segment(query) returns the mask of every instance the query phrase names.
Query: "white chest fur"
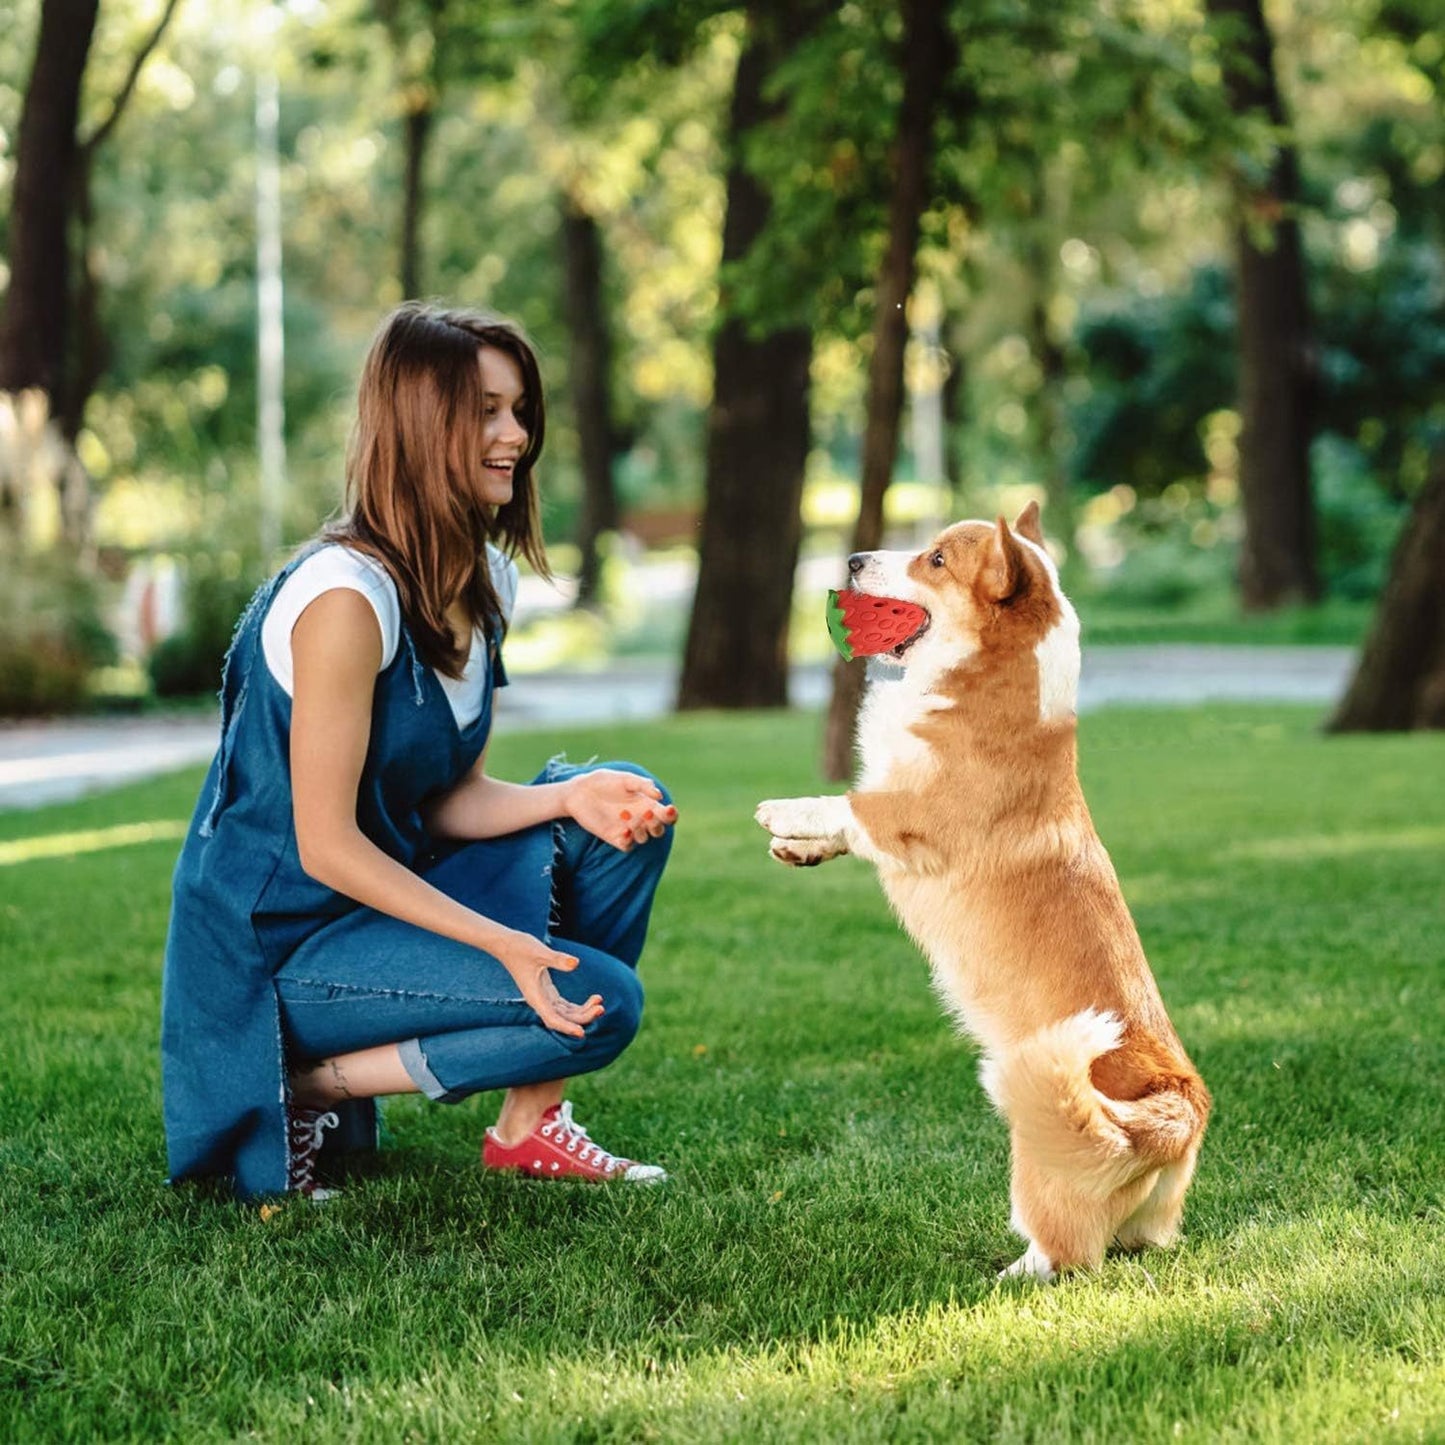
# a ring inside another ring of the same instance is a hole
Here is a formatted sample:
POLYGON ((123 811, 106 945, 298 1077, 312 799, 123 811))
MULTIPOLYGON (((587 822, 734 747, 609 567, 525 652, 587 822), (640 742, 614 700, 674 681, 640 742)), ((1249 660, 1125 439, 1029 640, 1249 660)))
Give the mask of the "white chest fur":
POLYGON ((871 683, 861 708, 857 736, 860 768, 859 789, 865 790, 885 788, 891 775, 904 770, 913 782, 919 772, 931 772, 935 766, 927 743, 914 730, 931 713, 949 706, 947 700, 926 690, 931 679, 911 671, 895 677, 881 676, 871 683))

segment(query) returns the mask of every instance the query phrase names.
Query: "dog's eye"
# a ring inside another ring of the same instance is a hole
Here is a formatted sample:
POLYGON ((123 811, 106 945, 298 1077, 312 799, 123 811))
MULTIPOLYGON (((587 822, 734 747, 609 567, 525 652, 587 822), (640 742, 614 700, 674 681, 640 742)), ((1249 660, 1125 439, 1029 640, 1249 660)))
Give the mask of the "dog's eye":
POLYGON ((940 568, 944 566, 945 561, 943 551, 937 550, 929 558, 930 565, 936 568, 940 568))

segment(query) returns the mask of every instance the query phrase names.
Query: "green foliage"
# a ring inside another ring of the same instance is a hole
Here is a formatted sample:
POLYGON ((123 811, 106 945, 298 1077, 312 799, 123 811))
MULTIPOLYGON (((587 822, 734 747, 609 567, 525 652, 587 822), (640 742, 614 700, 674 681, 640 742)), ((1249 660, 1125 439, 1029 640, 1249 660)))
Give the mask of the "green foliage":
POLYGON ((1375 599, 1384 584, 1393 547, 1409 508, 1382 488, 1370 469, 1364 450, 1329 432, 1317 441, 1311 456, 1316 501, 1320 568, 1332 596, 1357 600, 1375 599))
MULTIPOLYGON (((1385 248, 1378 265, 1363 274, 1327 257, 1315 258, 1314 321, 1318 336, 1319 432, 1312 457, 1319 530, 1321 572, 1331 593, 1347 599, 1372 597, 1380 588, 1407 498, 1423 481, 1429 451, 1445 433, 1445 405, 1440 400, 1445 371, 1445 268, 1432 248, 1405 244, 1385 248)), ((1076 481, 1089 491, 1123 483, 1150 497, 1179 482, 1196 483, 1219 467, 1206 453, 1208 417, 1234 404, 1233 303, 1229 278, 1220 267, 1196 269, 1186 289, 1163 297, 1123 297, 1087 311, 1075 334, 1089 381, 1074 409, 1076 481)), ((1170 568, 1181 567, 1180 588, 1195 565, 1183 555, 1148 560, 1167 588, 1170 568)))
POLYGON ((103 621, 99 583, 62 553, 27 554, 8 551, 0 560, 0 717, 19 717, 73 712, 86 703, 89 672, 117 660, 117 645, 103 621))
POLYGON ((1321 343, 1321 415, 1325 430, 1354 443, 1363 466, 1395 500, 1413 494, 1424 484, 1430 453, 1445 440, 1445 257, 1438 245, 1407 239, 1385 242, 1371 266, 1316 262, 1314 300, 1321 343))
POLYGON ((1361 1441, 1434 1437, 1445 1414, 1445 1244, 1439 1183, 1445 1166, 1445 999, 1437 985, 1439 885, 1445 842, 1445 737, 1321 737, 1313 710, 1218 708, 1092 714, 1080 726, 1085 790, 1179 1031, 1217 1100, 1178 1250, 1110 1259, 1097 1275, 1045 1289, 996 1284, 993 1271, 1019 1250, 1008 1226, 1007 1134, 978 1089, 975 1050, 954 1032, 867 867, 848 858, 800 873, 772 865, 750 812, 759 798, 816 790, 817 718, 774 714, 497 738, 489 763, 499 776, 528 777, 552 751, 640 758, 670 782, 682 816, 642 968, 649 996, 642 1034, 621 1061, 570 1086, 579 1115, 602 1141, 673 1170, 664 1189, 600 1190, 481 1176, 476 1147, 496 1097, 446 1108, 412 1097, 388 1105, 386 1148, 324 1209, 292 1201, 267 1217, 199 1190, 165 1188, 156 1019, 170 869, 201 778, 197 770, 75 804, 1 817, 0 1092, 0 1439, 198 1440, 939 1441, 1361 1441))
MULTIPOLYGON (((210 525, 210 496, 252 486, 255 412, 254 71, 263 45, 280 75, 291 541, 335 507, 357 362, 377 318, 396 301, 404 116, 422 95, 434 106, 421 232, 424 292, 517 315, 538 340, 556 421, 544 475, 553 536, 569 532, 578 494, 556 213, 563 190, 581 197, 605 235, 618 421, 634 445, 619 481, 643 506, 694 498, 700 485, 711 329, 724 308, 764 325, 800 318, 815 328, 814 434, 841 457, 854 452, 900 85, 897 0, 830 4, 772 77, 776 116, 749 136, 745 159, 774 195, 772 224, 748 261, 718 276, 728 91, 749 14, 775 24, 799 7, 589 0, 539 6, 519 0, 349 0, 337 6, 273 7, 281 29, 267 39, 237 15, 182 5, 118 129, 96 158, 94 264, 101 283, 106 367, 80 446, 101 495, 167 497, 148 536, 105 534, 124 545, 188 546, 210 525)), ((1125 481, 1145 497, 1208 470, 1198 423, 1233 401, 1224 166, 1266 157, 1276 137, 1226 114, 1218 41, 1194 6, 987 1, 950 6, 959 58, 938 123, 921 267, 943 308, 942 343, 965 380, 956 438, 972 490, 1039 480, 1070 447, 1069 428, 1043 424, 1066 394, 1077 443, 1069 468, 1081 493, 1125 481), (1066 357, 1066 377, 1044 364, 1051 349, 1066 357)), ((1380 553, 1353 555, 1348 528, 1378 541, 1358 472, 1396 499, 1412 494, 1442 420, 1441 156, 1445 154, 1441 29, 1429 0, 1280 7, 1278 57, 1303 159, 1320 336, 1322 410, 1340 447, 1321 458, 1322 527, 1338 586, 1354 596, 1378 576, 1380 553), (1345 254, 1375 234, 1378 256, 1345 254)), ((8 181, 40 0, 0 0, 0 188, 8 181)), ((104 6, 86 86, 83 129, 101 117, 157 7, 143 0, 104 6)))
POLYGON ((1077 439, 1071 462, 1076 480, 1089 490, 1124 483, 1146 496, 1156 495, 1173 482, 1203 476, 1207 470, 1201 426, 1205 416, 1232 403, 1234 397, 1233 308, 1231 281, 1222 266, 1197 268, 1183 292, 1156 297, 1120 295, 1085 312, 1075 336, 1088 382, 1073 410, 1073 429, 1077 439))

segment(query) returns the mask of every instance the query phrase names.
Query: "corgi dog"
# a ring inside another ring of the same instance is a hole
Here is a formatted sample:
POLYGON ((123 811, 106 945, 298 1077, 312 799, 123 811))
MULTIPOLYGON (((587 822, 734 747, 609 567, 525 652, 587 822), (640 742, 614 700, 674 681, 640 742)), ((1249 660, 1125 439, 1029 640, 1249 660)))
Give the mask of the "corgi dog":
POLYGON ((1037 505, 1031 502, 1014 524, 960 521, 916 553, 870 552, 849 558, 850 587, 859 593, 916 604, 925 615, 913 634, 891 650, 902 677, 872 684, 858 724, 859 781, 848 795, 765 801, 755 811, 776 860, 807 867, 850 852, 873 864, 897 917, 927 957, 938 993, 982 1051, 981 1083, 1010 1128, 1012 1221, 1028 1248, 1004 1273, 1052 1281, 1059 1272, 1097 1266, 1111 1243, 1130 1249, 1174 1243, 1212 1101, 1171 1025, 1108 854, 1095 832, 1076 774, 1076 702, 1080 663, 1078 620, 1043 542, 1037 505))

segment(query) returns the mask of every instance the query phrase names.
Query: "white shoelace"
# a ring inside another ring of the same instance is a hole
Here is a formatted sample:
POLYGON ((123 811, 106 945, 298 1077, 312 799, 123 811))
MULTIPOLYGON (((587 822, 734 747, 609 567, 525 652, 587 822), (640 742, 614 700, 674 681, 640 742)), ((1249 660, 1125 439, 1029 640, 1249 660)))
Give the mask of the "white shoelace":
POLYGON ((592 1161, 605 1172, 611 1172, 623 1162, 590 1140, 586 1129, 573 1119, 571 1101, 562 1101, 558 1113, 550 1123, 543 1125, 541 1132, 545 1138, 555 1135, 559 1143, 564 1143, 569 1153, 577 1153, 580 1162, 585 1163, 592 1161))
POLYGON ((328 1198, 333 1191, 315 1189, 313 1180, 316 1158, 322 1145, 324 1132, 339 1125, 339 1116, 333 1111, 318 1112, 298 1109, 293 1111, 288 1122, 288 1138, 290 1158, 288 1164, 288 1189, 311 1193, 313 1197, 328 1198))

